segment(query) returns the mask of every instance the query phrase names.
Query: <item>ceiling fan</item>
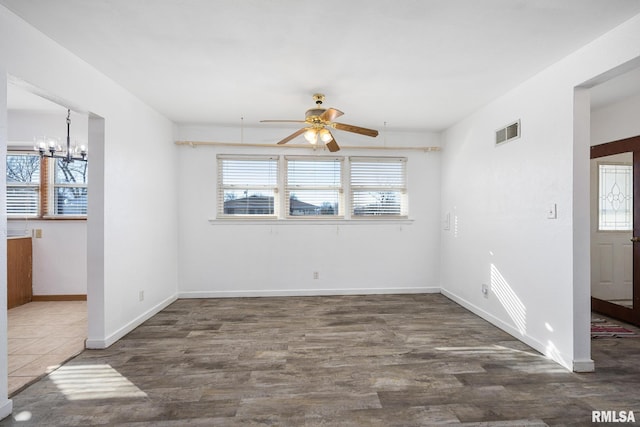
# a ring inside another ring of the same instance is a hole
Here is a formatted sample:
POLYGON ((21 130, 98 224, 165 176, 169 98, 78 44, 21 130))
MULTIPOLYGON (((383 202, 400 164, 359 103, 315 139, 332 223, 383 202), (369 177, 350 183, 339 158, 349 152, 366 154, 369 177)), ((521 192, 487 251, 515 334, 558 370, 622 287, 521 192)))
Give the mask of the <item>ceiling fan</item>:
POLYGON ((329 128, 336 129, 373 137, 378 136, 378 131, 352 125, 334 122, 334 119, 344 114, 342 111, 332 108, 327 109, 322 107, 325 97, 323 94, 316 93, 312 96, 317 106, 307 110, 305 114, 305 120, 261 120, 261 122, 279 122, 302 123, 307 125, 281 140, 276 144, 284 144, 297 137, 303 134, 306 140, 313 145, 317 144, 318 139, 325 144, 330 152, 336 152, 340 149, 329 128))

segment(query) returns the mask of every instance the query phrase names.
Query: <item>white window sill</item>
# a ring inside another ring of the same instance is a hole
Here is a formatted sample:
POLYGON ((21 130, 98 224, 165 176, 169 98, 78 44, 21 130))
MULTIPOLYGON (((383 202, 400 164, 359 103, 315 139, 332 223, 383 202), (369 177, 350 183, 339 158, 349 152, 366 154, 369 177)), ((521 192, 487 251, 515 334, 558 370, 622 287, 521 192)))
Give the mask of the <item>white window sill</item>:
POLYGON ((58 215, 56 216, 45 216, 41 217, 37 216, 7 216, 7 221, 68 221, 72 220, 79 221, 86 221, 88 216, 62 215, 58 215))
POLYGON ((282 225, 349 225, 394 224, 409 225, 413 224, 414 220, 406 217, 395 218, 389 217, 384 218, 360 218, 350 219, 338 218, 334 219, 318 218, 303 218, 305 219, 292 218, 283 219, 273 218, 212 218, 208 220, 211 225, 275 225, 273 224, 282 225))

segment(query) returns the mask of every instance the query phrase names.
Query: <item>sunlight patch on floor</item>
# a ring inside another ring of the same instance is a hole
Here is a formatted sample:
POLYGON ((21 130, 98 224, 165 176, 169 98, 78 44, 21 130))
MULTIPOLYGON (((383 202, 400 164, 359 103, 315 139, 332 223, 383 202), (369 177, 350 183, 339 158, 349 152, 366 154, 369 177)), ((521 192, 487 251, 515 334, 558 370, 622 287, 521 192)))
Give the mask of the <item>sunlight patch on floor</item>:
POLYGON ((49 375, 50 378, 67 399, 72 400, 83 400, 117 398, 147 397, 147 395, 129 380, 123 376, 108 364, 101 364, 97 365, 82 365, 64 366, 49 375))
POLYGON ((473 355, 480 354, 493 354, 506 353, 521 354, 536 357, 543 357, 534 351, 525 351, 511 348, 500 345, 492 345, 490 346, 470 346, 448 347, 436 347, 435 350, 450 352, 456 354, 469 354, 473 355))

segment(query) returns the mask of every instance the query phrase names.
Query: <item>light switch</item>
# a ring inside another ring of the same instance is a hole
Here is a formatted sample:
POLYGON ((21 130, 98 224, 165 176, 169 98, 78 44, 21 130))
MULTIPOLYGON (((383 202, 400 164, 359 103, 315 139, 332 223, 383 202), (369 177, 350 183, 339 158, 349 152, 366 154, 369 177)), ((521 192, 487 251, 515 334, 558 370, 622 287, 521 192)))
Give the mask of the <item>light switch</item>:
POLYGON ((550 219, 557 219, 557 206, 555 203, 550 205, 547 211, 547 218, 550 219))

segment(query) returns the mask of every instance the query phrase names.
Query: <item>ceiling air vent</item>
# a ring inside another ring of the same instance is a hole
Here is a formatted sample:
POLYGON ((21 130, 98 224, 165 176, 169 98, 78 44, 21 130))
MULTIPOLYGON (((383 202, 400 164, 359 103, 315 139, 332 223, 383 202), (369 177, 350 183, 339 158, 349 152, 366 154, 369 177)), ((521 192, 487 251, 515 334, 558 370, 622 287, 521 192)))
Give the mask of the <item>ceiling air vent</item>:
POLYGON ((496 131, 496 145, 502 144, 516 138, 520 137, 520 120, 515 122, 508 125, 507 126, 496 131))

